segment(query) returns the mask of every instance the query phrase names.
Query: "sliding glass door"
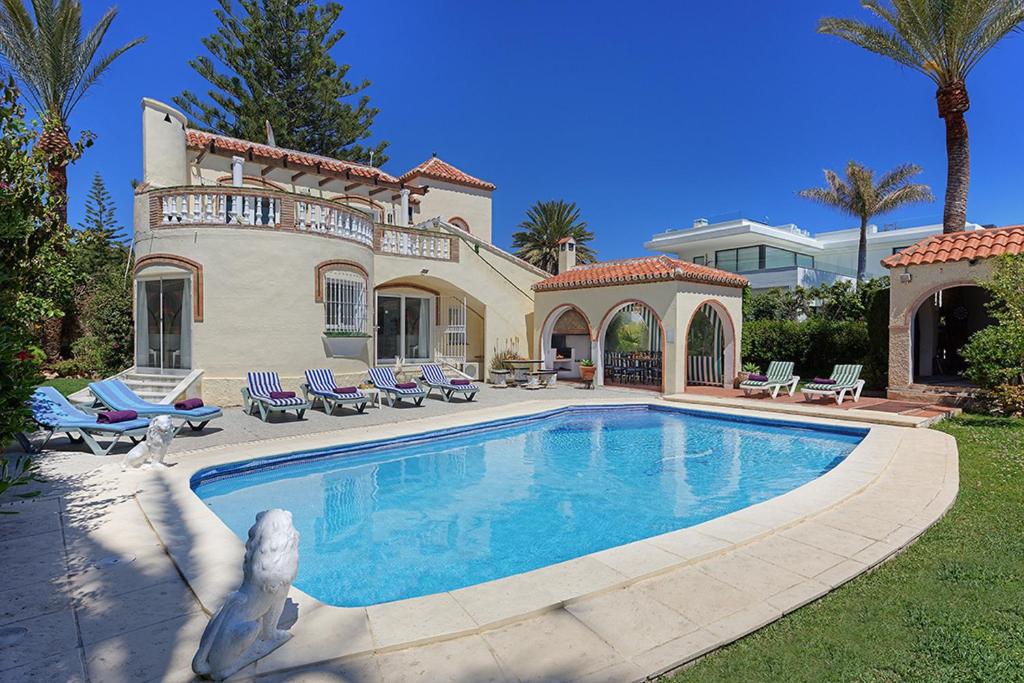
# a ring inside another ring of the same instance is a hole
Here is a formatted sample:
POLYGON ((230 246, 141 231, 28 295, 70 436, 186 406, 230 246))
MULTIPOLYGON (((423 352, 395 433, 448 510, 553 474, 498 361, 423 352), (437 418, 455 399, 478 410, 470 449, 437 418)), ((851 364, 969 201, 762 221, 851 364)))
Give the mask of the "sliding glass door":
POLYGON ((393 363, 400 356, 407 361, 423 361, 431 359, 431 341, 433 297, 426 297, 407 295, 377 294, 377 362, 382 363, 393 363))
POLYGON ((164 370, 190 369, 191 365, 190 350, 190 280, 186 278, 156 278, 137 281, 136 344, 136 365, 141 368, 164 370))

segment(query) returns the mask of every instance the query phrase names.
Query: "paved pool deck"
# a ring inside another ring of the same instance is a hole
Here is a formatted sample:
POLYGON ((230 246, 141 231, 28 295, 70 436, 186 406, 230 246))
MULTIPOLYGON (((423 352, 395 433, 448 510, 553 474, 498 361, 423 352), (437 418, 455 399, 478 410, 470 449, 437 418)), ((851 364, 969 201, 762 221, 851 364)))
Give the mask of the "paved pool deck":
MULTIPOLYGON (((958 484, 957 445, 948 435, 915 428, 865 423, 872 431, 846 461, 821 478, 782 496, 694 527, 512 577, 451 592, 360 609, 328 607, 293 588, 298 615, 292 641, 231 680, 288 681, 633 681, 656 677, 764 625, 880 563, 910 543, 941 516, 955 500, 958 484)), ((0 648, 0 675, 4 680, 101 681, 190 681, 190 661, 210 614, 237 583, 243 544, 188 490, 187 479, 201 467, 268 454, 440 429, 579 403, 660 403, 648 393, 563 387, 529 394, 521 390, 483 390, 479 403, 467 405, 432 402, 422 409, 375 409, 358 425, 353 417, 310 415, 308 421, 267 425, 229 409, 215 432, 176 439, 168 468, 123 473, 110 460, 70 451, 60 443, 40 459, 49 478, 40 499, 10 504, 22 514, 0 517, 0 548, 8 578, 0 611, 0 629, 24 629, 16 646, 0 648)), ((852 424, 819 416, 787 415, 786 420, 852 424)), ((703 406, 702 410, 735 412, 733 407, 703 406)))

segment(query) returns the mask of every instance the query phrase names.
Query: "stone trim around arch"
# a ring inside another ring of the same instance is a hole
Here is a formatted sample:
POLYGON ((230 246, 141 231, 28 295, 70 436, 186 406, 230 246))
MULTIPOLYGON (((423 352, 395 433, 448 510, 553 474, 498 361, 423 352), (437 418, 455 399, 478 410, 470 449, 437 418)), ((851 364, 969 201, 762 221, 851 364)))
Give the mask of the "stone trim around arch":
POLYGON ((138 276, 143 269, 154 266, 163 265, 179 268, 190 272, 192 276, 193 288, 192 296, 193 304, 193 322, 203 322, 204 312, 204 287, 203 266, 197 262, 182 256, 166 253, 152 253, 139 258, 136 262, 133 272, 133 276, 138 276))
POLYGON ((595 362, 599 368, 595 379, 600 379, 600 385, 604 385, 604 339, 611 321, 615 315, 629 305, 634 304, 639 304, 651 311, 658 323, 660 334, 661 372, 661 383, 658 391, 664 395, 667 379, 666 375, 667 359, 667 343, 666 332, 662 318, 655 309, 648 303, 636 298, 629 298, 612 305, 602 318, 596 332, 596 336, 591 339, 597 345, 598 353, 598 358, 595 362))
POLYGON ((553 327, 557 322, 561 315, 571 309, 579 313, 586 323, 588 328, 588 335, 593 341, 593 326, 589 318, 583 310, 574 304, 568 303, 564 304, 559 304, 550 311, 545 318, 541 326, 541 331, 542 337, 540 341, 544 343, 544 337, 553 333, 553 327), (549 321, 552 325, 551 333, 545 334, 549 321))
POLYGON ((469 222, 460 216, 453 216, 448 218, 446 222, 470 234, 472 234, 472 231, 469 222))
POLYGON ((369 274, 365 267, 356 262, 345 260, 333 259, 318 263, 314 269, 314 301, 317 303, 323 303, 323 299, 324 277, 327 272, 337 269, 350 269, 358 271, 366 280, 369 287, 369 274))
POLYGON ((737 375, 736 349, 737 339, 735 323, 726 306, 718 299, 710 298, 701 301, 694 307, 684 330, 684 336, 682 342, 683 354, 682 352, 683 391, 689 386, 689 363, 688 344, 690 328, 697 314, 704 305, 711 305, 727 323, 730 334, 726 336, 724 349, 723 384, 725 388, 732 386, 731 382, 737 375))
POLYGON ((977 279, 958 279, 952 281, 936 285, 929 288, 923 293, 914 299, 911 304, 904 309, 897 318, 892 317, 890 312, 890 330, 895 326, 900 326, 909 329, 913 322, 921 306, 926 300, 937 292, 947 289, 951 289, 961 287, 981 287, 977 279))

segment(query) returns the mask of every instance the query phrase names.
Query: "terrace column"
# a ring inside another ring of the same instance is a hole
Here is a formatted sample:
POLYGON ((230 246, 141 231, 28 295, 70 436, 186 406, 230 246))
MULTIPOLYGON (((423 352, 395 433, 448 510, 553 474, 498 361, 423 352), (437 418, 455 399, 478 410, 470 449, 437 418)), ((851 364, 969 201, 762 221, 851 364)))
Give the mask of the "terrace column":
POLYGON ((231 163, 232 173, 232 185, 235 187, 241 187, 243 183, 243 170, 244 158, 240 156, 234 156, 231 163))
POLYGON ((401 219, 395 222, 400 226, 406 226, 410 225, 409 216, 409 202, 410 190, 406 188, 402 188, 400 191, 401 205, 401 219))

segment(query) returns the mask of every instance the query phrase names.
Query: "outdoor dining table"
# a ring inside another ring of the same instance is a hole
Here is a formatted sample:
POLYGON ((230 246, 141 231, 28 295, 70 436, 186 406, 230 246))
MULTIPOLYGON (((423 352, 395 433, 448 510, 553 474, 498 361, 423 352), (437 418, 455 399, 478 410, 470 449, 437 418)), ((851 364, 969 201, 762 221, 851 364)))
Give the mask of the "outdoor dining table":
POLYGON ((544 360, 526 359, 505 360, 505 365, 512 371, 514 383, 528 383, 530 370, 535 366, 539 367, 543 366, 544 360))

